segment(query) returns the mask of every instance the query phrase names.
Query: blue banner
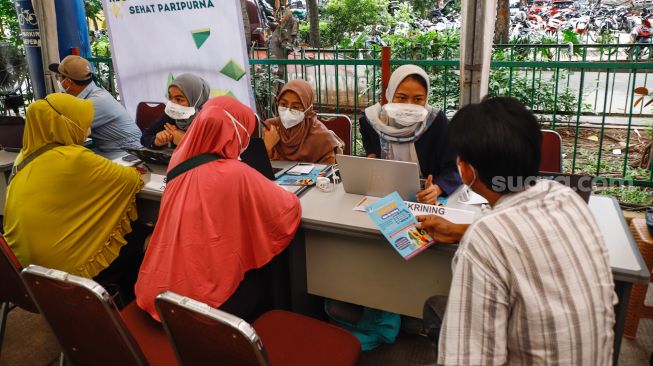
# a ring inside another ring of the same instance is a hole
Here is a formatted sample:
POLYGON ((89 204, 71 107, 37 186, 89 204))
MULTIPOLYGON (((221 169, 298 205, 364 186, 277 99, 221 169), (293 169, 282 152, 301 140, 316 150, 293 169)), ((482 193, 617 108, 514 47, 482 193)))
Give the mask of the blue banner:
POLYGON ((44 72, 41 47, 41 42, 38 21, 30 0, 15 0, 15 6, 18 18, 21 33, 21 37, 23 41, 26 53, 27 60, 35 99, 40 99, 45 97, 46 93, 44 78, 44 72))

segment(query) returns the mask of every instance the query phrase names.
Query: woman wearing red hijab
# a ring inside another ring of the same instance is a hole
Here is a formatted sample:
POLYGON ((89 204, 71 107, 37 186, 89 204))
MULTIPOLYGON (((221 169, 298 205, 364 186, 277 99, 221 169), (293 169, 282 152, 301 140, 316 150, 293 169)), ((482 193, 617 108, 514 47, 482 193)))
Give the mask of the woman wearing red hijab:
POLYGON ((287 247, 293 238, 301 219, 301 209, 297 197, 278 186, 238 159, 249 143, 256 121, 254 113, 246 106, 231 97, 218 97, 207 102, 173 154, 168 170, 169 181, 162 198, 159 218, 143 262, 135 288, 138 305, 158 320, 153 299, 162 292, 169 290, 216 307, 222 306, 235 292, 248 270, 261 268, 287 247), (176 167, 190 159, 207 153, 217 154, 217 159, 190 169, 170 179, 176 167))

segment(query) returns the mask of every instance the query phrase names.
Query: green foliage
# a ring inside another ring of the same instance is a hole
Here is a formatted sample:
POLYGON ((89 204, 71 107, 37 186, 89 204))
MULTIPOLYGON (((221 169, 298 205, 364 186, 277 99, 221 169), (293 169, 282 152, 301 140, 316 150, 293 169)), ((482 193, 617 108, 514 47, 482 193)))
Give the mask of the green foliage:
POLYGON ((430 10, 431 10, 437 7, 438 0, 413 0, 409 2, 411 2, 415 12, 421 16, 421 17, 425 17, 429 15, 430 10))
POLYGON ((647 189, 642 187, 626 186, 620 187, 612 187, 601 190, 599 194, 612 196, 616 197, 618 201, 622 203, 634 205, 649 206, 653 203, 653 192, 647 189))
POLYGON ((85 11, 87 18, 92 19, 99 20, 103 10, 102 9, 102 4, 101 0, 84 0, 85 10, 85 11))
POLYGON ((5 33, 0 35, 3 39, 13 44, 18 46, 23 44, 22 40, 20 36, 20 30, 17 16, 14 4, 12 0, 0 0, 0 23, 5 33))
MULTIPOLYGON (((322 13, 330 23, 330 28, 335 31, 333 37, 338 43, 346 37, 346 34, 350 34, 363 31, 366 25, 372 25, 379 24, 389 17, 387 10, 387 0, 330 0, 327 4, 322 13)), ((323 44, 328 45, 325 39, 323 44)))
POLYGON ((92 55, 96 57, 111 57, 111 52, 110 43, 108 37, 104 36, 98 38, 92 42, 91 47, 92 55))

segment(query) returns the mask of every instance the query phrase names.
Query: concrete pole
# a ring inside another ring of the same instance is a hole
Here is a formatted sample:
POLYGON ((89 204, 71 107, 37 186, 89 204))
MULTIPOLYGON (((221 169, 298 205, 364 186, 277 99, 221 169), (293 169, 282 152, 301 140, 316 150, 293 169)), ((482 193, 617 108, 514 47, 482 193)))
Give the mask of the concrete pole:
POLYGON ((33 2, 40 27, 42 55, 44 70, 46 94, 59 91, 57 87, 55 76, 48 70, 48 64, 60 62, 58 46, 57 23, 54 0, 43 0, 33 2))
POLYGON ((490 65, 497 5, 497 0, 462 0, 461 8, 462 16, 461 23, 460 54, 460 107, 473 103, 478 103, 488 92, 490 65))

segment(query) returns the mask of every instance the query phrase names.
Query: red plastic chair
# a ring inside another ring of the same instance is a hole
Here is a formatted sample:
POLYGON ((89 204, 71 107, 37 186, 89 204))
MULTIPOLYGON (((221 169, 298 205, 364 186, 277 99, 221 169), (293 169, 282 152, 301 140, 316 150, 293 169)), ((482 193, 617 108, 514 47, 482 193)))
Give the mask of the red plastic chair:
POLYGON ((290 366, 300 365, 325 366, 353 366, 357 363, 361 349, 360 343, 355 336, 345 330, 324 322, 289 312, 277 310, 270 311, 262 315, 251 325, 237 317, 194 300, 169 291, 158 295, 154 303, 181 365, 189 365, 290 366))
POLYGON ((542 130, 541 159, 539 170, 547 172, 562 173, 563 168, 562 161, 562 138, 557 132, 550 130, 542 130))
POLYGON ((125 366, 140 365, 177 365, 173 350, 161 325, 144 312, 133 302, 120 312, 105 289, 93 280, 72 275, 62 271, 31 265, 21 272, 22 279, 60 344, 66 359, 73 364, 101 366, 118 365, 125 366))
POLYGON ((0 317, 0 352, 2 345, 6 324, 7 317, 10 311, 17 307, 33 313, 39 313, 37 308, 26 288, 20 276, 20 272, 23 268, 9 247, 2 235, 0 235, 0 317))
POLYGON ((345 115, 339 114, 318 114, 318 119, 323 122, 326 127, 332 131, 341 139, 345 142, 344 151, 344 155, 351 155, 353 130, 352 129, 352 123, 349 117, 345 115))
POLYGON ((140 102, 137 107, 136 116, 136 123, 143 133, 148 128, 155 122, 163 116, 165 108, 165 103, 153 102, 140 102))

